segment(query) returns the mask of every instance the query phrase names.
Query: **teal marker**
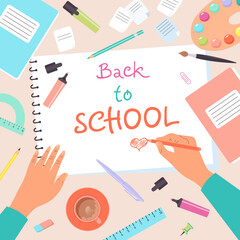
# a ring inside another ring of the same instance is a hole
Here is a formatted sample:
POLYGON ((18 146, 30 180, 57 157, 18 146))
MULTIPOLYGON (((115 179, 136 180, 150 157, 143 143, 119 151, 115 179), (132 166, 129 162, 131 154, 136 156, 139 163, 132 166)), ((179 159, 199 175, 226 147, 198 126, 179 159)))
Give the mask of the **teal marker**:
POLYGON ((70 2, 68 0, 63 7, 66 11, 67 11, 74 17, 86 26, 95 33, 100 29, 100 26, 95 22, 79 9, 70 2))
POLYGON ((237 3, 240 7, 240 0, 237 0, 237 3))
POLYGON ((138 32, 127 37, 107 47, 97 52, 92 54, 92 55, 87 58, 89 59, 94 58, 99 55, 108 51, 126 42, 144 33, 144 31, 142 30, 140 31, 138 31, 138 32))
POLYGON ((117 232, 106 238, 103 240, 125 240, 130 238, 141 232, 155 224, 166 218, 166 216, 161 208, 159 208, 145 216, 138 220, 123 228, 117 232))

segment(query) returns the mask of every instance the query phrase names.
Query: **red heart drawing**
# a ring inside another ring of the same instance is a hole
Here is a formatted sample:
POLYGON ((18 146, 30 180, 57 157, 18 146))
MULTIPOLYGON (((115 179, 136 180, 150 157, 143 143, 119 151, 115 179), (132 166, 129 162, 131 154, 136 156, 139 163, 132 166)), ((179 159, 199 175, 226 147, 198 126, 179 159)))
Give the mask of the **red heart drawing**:
POLYGON ((143 138, 139 140, 138 138, 134 138, 133 140, 132 138, 130 145, 132 146, 130 147, 137 148, 140 152, 140 149, 147 145, 148 141, 148 139, 144 138, 143 138))

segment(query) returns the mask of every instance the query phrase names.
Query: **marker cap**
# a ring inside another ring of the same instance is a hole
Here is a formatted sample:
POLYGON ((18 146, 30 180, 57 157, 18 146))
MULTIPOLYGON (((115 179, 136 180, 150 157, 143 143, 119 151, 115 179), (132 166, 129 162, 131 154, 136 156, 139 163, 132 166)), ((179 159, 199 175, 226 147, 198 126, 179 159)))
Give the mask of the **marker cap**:
POLYGON ((77 10, 79 9, 70 2, 68 0, 63 7, 66 11, 67 11, 72 15, 78 15, 79 13, 77 10))
POLYGON ((155 181, 155 185, 152 189, 152 191, 156 191, 158 188, 160 190, 168 184, 166 180, 164 179, 166 178, 161 177, 163 178, 160 178, 156 183, 155 181))

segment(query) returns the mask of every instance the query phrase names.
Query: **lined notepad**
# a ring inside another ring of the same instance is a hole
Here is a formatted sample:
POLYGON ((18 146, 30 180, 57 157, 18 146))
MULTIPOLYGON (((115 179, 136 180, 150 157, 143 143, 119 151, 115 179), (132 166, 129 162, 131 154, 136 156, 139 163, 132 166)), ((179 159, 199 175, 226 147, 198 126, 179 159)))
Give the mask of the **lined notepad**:
POLYGON ((208 108, 207 107, 206 112, 209 117, 217 128, 220 128, 228 123, 235 118, 240 115, 240 95, 238 91, 234 90, 228 94, 214 104, 208 108))
POLYGON ((40 24, 22 12, 10 5, 8 5, 5 9, 0 18, 0 26, 17 37, 26 42, 29 43, 36 32, 40 24))

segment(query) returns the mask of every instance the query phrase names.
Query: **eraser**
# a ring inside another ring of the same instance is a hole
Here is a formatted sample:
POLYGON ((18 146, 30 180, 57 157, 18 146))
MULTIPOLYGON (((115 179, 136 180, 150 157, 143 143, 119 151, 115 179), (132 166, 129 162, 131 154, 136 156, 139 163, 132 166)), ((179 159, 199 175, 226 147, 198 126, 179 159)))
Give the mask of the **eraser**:
POLYGON ((53 221, 49 219, 50 220, 47 220, 35 226, 34 228, 36 232, 40 232, 49 227, 53 225, 54 225, 53 221))

